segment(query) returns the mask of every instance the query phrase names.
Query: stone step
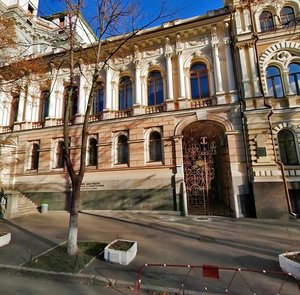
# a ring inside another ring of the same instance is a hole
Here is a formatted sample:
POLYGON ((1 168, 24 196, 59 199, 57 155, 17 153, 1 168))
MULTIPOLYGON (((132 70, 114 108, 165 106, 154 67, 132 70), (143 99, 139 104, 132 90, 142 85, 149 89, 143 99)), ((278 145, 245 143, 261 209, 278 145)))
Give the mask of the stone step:
POLYGON ((29 199, 23 195, 19 197, 18 202, 18 210, 21 216, 29 215, 33 215, 34 214, 39 213, 38 209, 36 204, 29 199))

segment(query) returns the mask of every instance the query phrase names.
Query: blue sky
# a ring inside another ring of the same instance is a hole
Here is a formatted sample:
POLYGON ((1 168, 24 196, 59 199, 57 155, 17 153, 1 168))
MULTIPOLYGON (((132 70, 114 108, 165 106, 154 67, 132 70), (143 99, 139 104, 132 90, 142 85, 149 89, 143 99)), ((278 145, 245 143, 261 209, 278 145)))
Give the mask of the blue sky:
MULTIPOLYGON (((168 20, 179 18, 183 19, 188 18, 194 16, 205 14, 208 10, 217 9, 223 7, 223 0, 165 0, 167 5, 167 9, 171 10, 175 13, 174 17, 168 20)), ((63 0, 40 0, 39 8, 40 14, 44 15, 48 15, 63 10, 63 0)), ((147 17, 151 18, 151 15, 154 15, 156 11, 155 9, 159 4, 162 0, 134 0, 140 4, 140 8, 143 13, 143 17, 147 18, 147 17)), ((85 4, 84 15, 88 23, 93 14, 93 7, 96 7, 92 4, 97 0, 85 0, 84 2, 85 4)), ((162 20, 154 25, 160 24, 166 20, 162 20)))
MULTIPOLYGON (((198 15, 205 14, 209 10, 219 8, 223 6, 223 0, 166 0, 168 7, 176 12, 177 17, 182 18, 186 18, 198 15)), ((62 10, 64 0, 40 0, 39 10, 44 14, 50 14, 62 10)), ((137 1, 140 2, 144 12, 145 11, 152 12, 156 6, 160 4, 160 0, 141 0, 137 1)), ((90 11, 92 9, 94 0, 85 0, 86 11, 90 11)))

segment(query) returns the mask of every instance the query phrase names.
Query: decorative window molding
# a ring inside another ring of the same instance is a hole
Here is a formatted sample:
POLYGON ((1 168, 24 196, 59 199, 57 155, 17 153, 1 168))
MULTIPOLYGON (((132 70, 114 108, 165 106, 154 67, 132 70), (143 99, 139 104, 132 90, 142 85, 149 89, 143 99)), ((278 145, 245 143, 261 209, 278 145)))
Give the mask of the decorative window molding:
POLYGON ((262 32, 266 32, 274 30, 275 26, 274 21, 274 17, 272 12, 267 10, 265 10, 260 13, 259 17, 260 31, 262 32))
POLYGON ((90 135, 87 142, 87 146, 86 161, 87 166, 97 167, 98 161, 98 140, 97 135, 90 135))
POLYGON ((119 82, 119 97, 118 110, 122 111, 127 110, 131 108, 133 104, 133 87, 131 78, 129 76, 125 76, 121 78, 119 82))
POLYGON ((10 111, 10 125, 13 126, 16 121, 17 123, 18 119, 19 112, 20 98, 20 93, 16 93, 18 94, 13 94, 11 102, 10 111))
POLYGON ((284 97, 284 92, 281 75, 281 72, 279 68, 275 66, 269 66, 266 70, 266 76, 268 92, 268 95, 276 98, 280 98, 284 97))
POLYGON ((162 104, 164 101, 164 87, 163 78, 161 72, 157 70, 152 70, 154 71, 149 72, 148 79, 147 78, 148 97, 148 101, 147 105, 149 106, 158 105, 162 104))
POLYGON ((70 91, 71 93, 71 98, 69 112, 69 119, 71 120, 73 119, 75 115, 79 113, 79 87, 77 86, 68 86, 66 87, 65 88, 65 102, 66 104, 70 91))
POLYGON ((295 13, 293 7, 289 6, 284 6, 280 11, 280 20, 282 25, 285 26, 291 26, 295 25, 295 13))
POLYGON ((277 67, 280 71, 280 76, 284 94, 287 95, 293 95, 297 94, 298 89, 296 84, 297 82, 299 87, 300 76, 297 69, 300 64, 300 43, 290 41, 276 43, 265 50, 263 54, 261 55, 259 60, 260 66, 260 73, 262 78, 263 84, 263 90, 265 95, 269 96, 268 86, 267 69, 270 67, 277 67))
POLYGON ((40 110, 39 121, 41 122, 45 122, 46 118, 49 117, 50 103, 50 90, 46 89, 48 90, 43 90, 41 94, 40 101, 40 110))
POLYGON ((291 130, 287 129, 283 129, 278 132, 277 136, 279 148, 279 153, 281 162, 286 165, 298 165, 299 163, 297 152, 296 142, 295 139, 294 134, 291 130))
POLYGON ((100 80, 97 84, 97 87, 95 96, 93 100, 93 104, 91 113, 94 115, 99 113, 103 112, 103 111, 105 107, 105 84, 101 81, 100 80))
POLYGON ((128 142, 129 140, 129 136, 128 131, 119 131, 114 134, 113 139, 113 150, 112 148, 113 154, 113 164, 115 165, 127 167, 129 166, 129 146, 128 142))
POLYGON ((144 134, 144 158, 147 165, 155 164, 155 165, 159 164, 163 164, 163 133, 162 128, 158 127, 154 127, 147 129, 144 134), (153 135, 158 135, 158 137, 153 137, 153 135), (160 154, 156 154, 157 151, 160 154))
POLYGON ((291 88, 291 92, 294 94, 300 95, 300 63, 290 63, 288 69, 289 67, 289 84, 291 88))
POLYGON ((206 64, 201 62, 196 62, 191 65, 190 70, 190 76, 191 98, 194 99, 208 98, 211 97, 211 93, 209 85, 210 84, 209 77, 208 69, 206 64))
POLYGON ((274 141, 276 156, 277 159, 281 159, 280 151, 279 147, 278 134, 281 130, 286 130, 290 131, 293 135, 295 142, 296 151, 298 162, 300 158, 299 147, 300 149, 300 127, 292 124, 291 123, 287 123, 283 122, 285 123, 281 123, 273 127, 272 132, 273 139, 274 141))
POLYGON ((38 140, 34 141, 32 141, 28 142, 26 165, 25 169, 28 171, 37 171, 39 167, 40 148, 40 141, 38 140))
POLYGON ((59 169, 64 170, 65 165, 64 154, 64 142, 63 138, 57 138, 56 140, 55 138, 52 144, 52 169, 59 169))

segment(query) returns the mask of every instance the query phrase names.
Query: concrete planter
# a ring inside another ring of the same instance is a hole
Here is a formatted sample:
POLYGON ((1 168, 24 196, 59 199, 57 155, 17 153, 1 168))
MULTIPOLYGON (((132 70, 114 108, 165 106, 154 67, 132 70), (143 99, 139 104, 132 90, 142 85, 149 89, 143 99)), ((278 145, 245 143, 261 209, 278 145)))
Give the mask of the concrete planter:
POLYGON ((112 242, 105 247, 104 252, 104 259, 109 262, 113 263, 117 263, 123 265, 128 265, 135 257, 137 253, 137 242, 135 241, 125 240, 121 240, 119 239, 112 242), (120 243, 126 245, 127 243, 127 250, 123 250, 117 249, 119 247, 115 247, 120 243))
POLYGON ((279 263, 282 270, 292 275, 298 280, 300 280, 300 263, 296 261, 294 261, 292 257, 295 256, 300 255, 300 251, 296 251, 298 252, 290 252, 284 253, 279 255, 279 263))
POLYGON ((0 247, 4 246, 5 245, 9 244, 9 243, 11 240, 11 233, 7 233, 1 234, 0 232, 0 247))

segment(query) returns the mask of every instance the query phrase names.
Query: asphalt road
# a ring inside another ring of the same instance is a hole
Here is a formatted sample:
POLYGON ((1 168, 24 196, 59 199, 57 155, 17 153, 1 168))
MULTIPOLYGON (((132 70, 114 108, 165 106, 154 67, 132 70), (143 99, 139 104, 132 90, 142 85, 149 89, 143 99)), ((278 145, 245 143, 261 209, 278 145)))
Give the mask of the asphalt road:
MULTIPOLYGON (((232 288, 236 291, 229 293, 236 295, 253 294, 252 288, 258 288, 257 294, 270 294, 295 295, 300 294, 298 287, 292 280, 288 280, 280 291, 281 285, 286 278, 275 274, 268 273, 268 271, 281 271, 278 261, 278 254, 288 251, 300 251, 300 231, 299 220, 274 220, 236 219, 213 217, 207 218, 174 216, 163 214, 147 214, 127 212, 110 212, 100 211, 80 214, 79 221, 79 239, 110 242, 117 238, 135 240, 138 244, 138 252, 136 258, 127 266, 108 263, 101 257, 96 259, 83 270, 82 274, 89 274, 116 281, 125 281, 123 294, 133 294, 128 287, 134 285, 137 281, 139 268, 146 263, 186 265, 186 268, 168 268, 164 267, 148 268, 142 274, 142 287, 150 288, 159 286, 168 290, 178 290, 184 281, 184 290, 193 290, 201 294, 208 286, 210 293, 223 294, 235 272, 220 271, 220 280, 204 278, 202 271, 198 269, 189 272, 187 265, 215 265, 221 267, 262 270, 259 274, 248 272, 236 275, 232 288)), ((0 222, 0 231, 10 231, 12 235, 12 242, 7 246, 0 248, 0 264, 19 266, 33 257, 66 240, 68 223, 68 214, 64 212, 50 212, 46 214, 41 214, 0 222)), ((90 294, 101 287, 92 286, 87 290, 81 290, 77 285, 75 294, 90 294)), ((120 292, 103 287, 98 294, 103 294, 107 291, 120 292)), ((62 291, 58 294, 69 294, 62 291)), ((18 282, 14 288, 20 287, 18 282)), ((59 283, 57 288, 64 286, 59 283)))

